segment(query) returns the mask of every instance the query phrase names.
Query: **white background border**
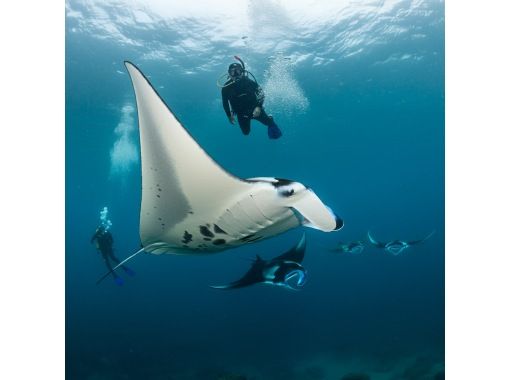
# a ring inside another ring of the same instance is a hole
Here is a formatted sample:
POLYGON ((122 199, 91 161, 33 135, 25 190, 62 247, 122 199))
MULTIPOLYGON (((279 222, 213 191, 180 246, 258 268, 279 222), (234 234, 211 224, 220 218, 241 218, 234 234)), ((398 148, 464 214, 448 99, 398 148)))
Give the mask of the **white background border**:
POLYGON ((0 269, 0 379, 64 379, 64 327, 65 320, 64 297, 64 131, 64 26, 65 20, 64 1, 10 1, 0 4, 0 42, 1 52, 0 65, 1 163, 2 239, 0 269))
POLYGON ((510 373, 510 222, 510 180, 510 140, 508 131, 510 127, 510 76, 508 7, 503 7, 504 2, 492 1, 450 1, 446 1, 446 360, 446 378, 451 380, 480 379, 510 379, 510 373))

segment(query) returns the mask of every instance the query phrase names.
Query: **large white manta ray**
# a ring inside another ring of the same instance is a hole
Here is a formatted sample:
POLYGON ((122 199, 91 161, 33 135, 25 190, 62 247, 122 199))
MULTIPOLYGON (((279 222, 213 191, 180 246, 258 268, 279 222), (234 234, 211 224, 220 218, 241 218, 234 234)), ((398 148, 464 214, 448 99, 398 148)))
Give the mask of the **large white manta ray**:
POLYGON ((192 254, 217 252, 274 236, 300 225, 304 225, 328 232, 340 229, 343 223, 310 189, 297 182, 273 178, 262 178, 240 179, 228 173, 213 160, 197 143, 186 130, 140 70, 130 62, 125 62, 133 84, 138 111, 141 151, 142 183, 142 194, 139 230, 143 251, 156 254, 171 253, 185 253, 192 254))

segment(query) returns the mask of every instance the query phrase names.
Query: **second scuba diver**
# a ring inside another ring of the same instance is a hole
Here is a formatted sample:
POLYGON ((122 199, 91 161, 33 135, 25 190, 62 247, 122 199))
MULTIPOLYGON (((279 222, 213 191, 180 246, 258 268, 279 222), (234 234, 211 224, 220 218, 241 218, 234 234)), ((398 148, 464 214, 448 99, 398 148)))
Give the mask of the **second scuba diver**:
MULTIPOLYGON (((115 283, 118 285, 123 285, 123 279, 116 274, 112 269, 112 264, 111 266, 110 260, 111 260, 119 265, 120 261, 114 254, 113 249, 113 237, 110 231, 102 224, 96 229, 96 231, 91 239, 91 243, 96 243, 96 248, 102 255, 104 262, 114 278, 115 283)), ((122 264, 122 267, 126 273, 131 276, 134 276, 134 271, 127 267, 122 264)))
POLYGON ((244 63, 238 56, 234 57, 241 63, 231 63, 228 69, 228 80, 223 84, 221 93, 222 93, 223 108, 231 124, 235 123, 235 115, 237 116, 237 120, 243 134, 247 136, 250 132, 251 119, 255 119, 268 127, 268 135, 270 139, 277 139, 281 137, 282 133, 274 121, 272 116, 267 114, 263 108, 264 94, 262 89, 255 80, 248 78, 248 72, 245 68, 244 63))

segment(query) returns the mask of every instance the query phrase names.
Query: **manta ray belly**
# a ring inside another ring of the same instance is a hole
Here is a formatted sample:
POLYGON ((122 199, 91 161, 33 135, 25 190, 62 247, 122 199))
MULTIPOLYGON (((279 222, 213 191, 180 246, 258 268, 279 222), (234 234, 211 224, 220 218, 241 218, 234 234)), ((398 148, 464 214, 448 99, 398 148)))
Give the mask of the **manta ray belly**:
POLYGON ((237 246, 248 242, 252 242, 270 237, 278 234, 287 230, 298 226, 300 222, 291 209, 282 205, 273 187, 267 184, 261 183, 254 183, 249 192, 246 193, 230 206, 224 209, 216 222, 219 227, 226 232, 226 245, 233 246, 237 246))
POLYGON ((195 212, 189 215, 181 222, 169 228, 159 236, 157 241, 149 241, 143 242, 147 252, 158 254, 164 253, 187 254, 213 253, 248 243, 258 241, 273 236, 298 226, 300 222, 291 209, 273 204, 272 208, 266 205, 264 212, 256 200, 257 192, 252 191, 228 206, 223 205, 215 207, 215 215, 204 220, 204 213, 195 212))

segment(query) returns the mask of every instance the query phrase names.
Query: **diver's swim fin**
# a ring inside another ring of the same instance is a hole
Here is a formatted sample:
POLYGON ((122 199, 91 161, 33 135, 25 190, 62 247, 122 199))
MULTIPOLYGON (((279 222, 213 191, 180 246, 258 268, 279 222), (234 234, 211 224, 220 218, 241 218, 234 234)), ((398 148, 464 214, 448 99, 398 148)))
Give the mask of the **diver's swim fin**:
POLYGON ((268 137, 271 139, 277 139, 281 137, 282 136, 282 132, 281 131, 276 125, 272 125, 268 127, 268 137))
MULTIPOLYGON (((96 283, 97 286, 100 283, 107 277, 111 274, 114 274, 115 270, 122 266, 127 262, 142 252, 144 252, 145 248, 141 248, 141 249, 133 254, 122 261, 109 271, 100 278, 96 283)), ((135 273, 133 272, 132 272, 133 274, 135 273)))
POLYGON ((132 277, 135 276, 135 272, 131 269, 127 267, 123 266, 123 268, 126 274, 127 274, 132 277))
POLYGON ((118 277, 118 276, 114 278, 115 283, 119 286, 122 286, 124 284, 124 280, 120 277, 118 277))

